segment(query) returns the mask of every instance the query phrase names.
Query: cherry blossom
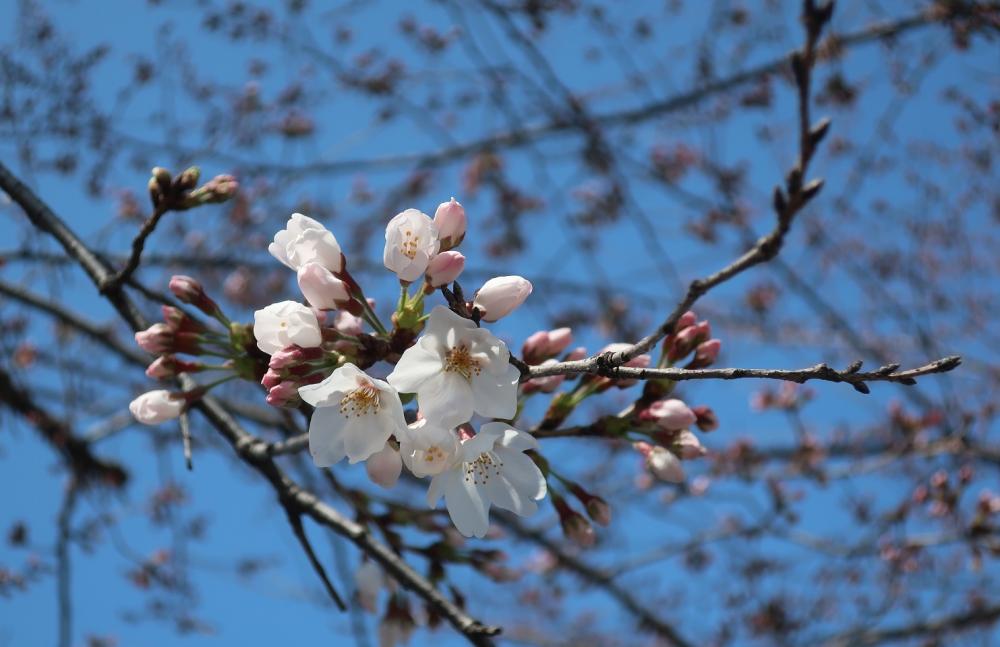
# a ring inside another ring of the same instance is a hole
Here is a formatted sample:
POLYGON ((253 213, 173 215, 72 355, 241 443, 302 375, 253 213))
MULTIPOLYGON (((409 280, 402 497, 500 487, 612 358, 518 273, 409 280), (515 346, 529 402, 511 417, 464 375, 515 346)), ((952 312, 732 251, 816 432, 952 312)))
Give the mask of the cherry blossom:
POLYGON ((528 516, 537 511, 536 501, 545 497, 547 490, 545 478, 532 459, 522 452, 538 448, 537 440, 529 434, 515 429, 502 422, 485 423, 476 436, 462 442, 458 456, 450 468, 433 477, 427 493, 428 504, 434 508, 443 494, 451 520, 460 533, 466 536, 484 537, 489 528, 489 511, 492 504, 522 516, 528 516))
POLYGON ((425 273, 431 260, 439 252, 439 242, 437 228, 428 216, 416 209, 407 209, 394 217, 387 225, 385 235, 384 264, 387 269, 396 273, 400 281, 411 282, 418 280, 425 273))
POLYGON ((138 422, 149 425, 155 425, 173 419, 178 418, 184 409, 186 401, 183 395, 173 393, 166 390, 154 390, 142 394, 133 400, 129 405, 129 410, 138 422))
POLYGON ((333 234, 317 221, 299 213, 293 213, 284 229, 276 233, 273 241, 268 247, 268 251, 278 260, 294 271, 307 263, 318 263, 334 274, 342 273, 344 266, 344 259, 340 246, 333 234))
POLYGON ((424 416, 450 428, 469 420, 474 412, 486 417, 509 419, 516 415, 516 392, 520 373, 509 361, 510 353, 505 344, 490 333, 442 306, 437 306, 431 312, 424 335, 411 347, 404 352, 387 381, 402 393, 416 393, 419 407, 424 416))
POLYGON ((269 355, 292 345, 303 347, 316 347, 322 343, 322 336, 317 318, 311 309, 299 303, 291 301, 285 301, 272 304, 261 310, 256 311, 254 317, 254 334, 259 349, 269 355))
POLYGON ((302 265, 298 270, 297 275, 298 284, 303 294, 311 306, 321 310, 335 310, 350 302, 351 298, 347 284, 338 278, 329 270, 319 263, 311 262, 302 265))
POLYGON ((483 321, 494 322, 510 313, 524 302, 531 293, 533 288, 529 281, 519 276, 503 276, 490 279, 479 289, 474 297, 473 305, 481 311, 483 321))
POLYGON ((400 440, 400 453, 407 468, 417 477, 435 476, 451 466, 458 454, 461 445, 456 431, 434 424, 428 424, 427 419, 421 419, 410 425, 400 440))
POLYGON ((351 464, 361 461, 384 449, 389 436, 405 433, 406 425, 397 390, 384 381, 372 378, 355 366, 348 363, 337 369, 320 383, 301 387, 298 392, 301 399, 315 407, 309 426, 309 445, 315 464, 321 468, 333 465, 347 456, 351 464))

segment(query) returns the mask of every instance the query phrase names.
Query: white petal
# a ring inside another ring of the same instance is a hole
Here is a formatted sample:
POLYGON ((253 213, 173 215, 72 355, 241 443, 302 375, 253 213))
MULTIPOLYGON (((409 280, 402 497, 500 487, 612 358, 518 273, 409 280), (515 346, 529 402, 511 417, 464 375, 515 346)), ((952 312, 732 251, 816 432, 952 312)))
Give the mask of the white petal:
POLYGON ((454 329, 475 331, 478 330, 474 322, 464 318, 453 312, 447 307, 438 305, 434 307, 429 316, 425 330, 426 334, 436 336, 442 340, 450 329, 454 329))
POLYGON ((483 416, 504 419, 511 419, 516 415, 517 405, 517 387, 520 377, 520 371, 514 366, 508 364, 508 369, 503 376, 496 376, 486 372, 472 378, 471 382, 475 411, 483 416))
MULTIPOLYGON (((492 424, 503 425, 505 429, 503 437, 498 443, 503 447, 512 450, 518 451, 537 450, 539 446, 537 440, 530 434, 526 432, 520 431, 502 423, 487 423, 492 424)), ((488 425, 483 425, 484 430, 488 425)))
POLYGON ((360 417, 351 417, 345 421, 343 432, 345 452, 351 464, 365 460, 382 449, 392 432, 392 428, 385 424, 385 420, 376 415, 365 415, 360 417))
POLYGON ((315 410, 310 421, 309 432, 309 440, 310 452, 313 457, 314 463, 319 467, 328 467, 342 460, 345 455, 343 432, 344 418, 336 407, 324 407, 315 410))
POLYGON ((481 538, 485 536, 489 528, 488 512, 490 504, 484 500, 472 481, 464 479, 464 471, 451 471, 452 476, 445 491, 445 500, 450 518, 460 533, 467 537, 474 536, 481 538))
POLYGON ((429 419, 436 421, 442 426, 452 428, 471 419, 474 410, 472 393, 469 383, 461 375, 443 372, 423 383, 417 393, 418 406, 423 415, 429 419))
POLYGON ((531 458, 518 451, 513 451, 498 447, 495 452, 503 463, 503 475, 506 481, 517 490, 522 498, 537 500, 543 499, 547 492, 547 485, 545 479, 540 470, 531 458))
POLYGON ((387 382, 399 391, 405 393, 412 393, 417 391, 423 383, 440 373, 444 367, 440 354, 428 350, 422 339, 403 353, 392 372, 387 378, 387 382))
POLYGON ((299 387, 299 396, 306 402, 314 407, 333 406, 339 406, 341 400, 346 393, 357 387, 356 375, 362 372, 352 364, 347 364, 337 369, 321 382, 316 384, 299 387))
POLYGON ((434 476, 431 480, 426 496, 427 503, 430 508, 436 508, 439 500, 443 493, 445 487, 454 473, 450 471, 446 471, 434 476))

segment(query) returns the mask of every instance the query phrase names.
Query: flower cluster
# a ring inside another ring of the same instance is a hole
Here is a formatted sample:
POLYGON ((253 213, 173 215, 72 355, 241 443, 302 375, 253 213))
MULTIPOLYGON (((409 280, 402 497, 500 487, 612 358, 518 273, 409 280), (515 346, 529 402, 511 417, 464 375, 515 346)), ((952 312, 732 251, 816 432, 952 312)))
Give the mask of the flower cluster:
MULTIPOLYGON (((549 494, 565 535, 585 547, 597 540, 591 522, 607 526, 611 512, 607 502, 552 469, 538 451, 537 439, 513 426, 524 400, 537 394, 554 394, 540 428, 555 428, 587 397, 636 384, 636 380, 592 374, 576 375, 557 374, 524 380, 506 344, 481 324, 497 322, 523 304, 533 290, 530 282, 516 275, 491 278, 467 300, 457 282, 466 260, 457 249, 465 237, 467 222, 464 207, 453 199, 438 206, 433 218, 416 209, 406 209, 387 222, 383 263, 398 279, 401 294, 387 326, 348 269, 350 264, 334 234, 318 221, 296 212, 274 236, 268 253, 294 273, 303 299, 279 301, 255 311, 252 326, 231 322, 195 279, 175 275, 169 287, 178 300, 208 315, 208 323, 179 308, 164 306, 164 321, 136 334, 137 344, 157 357, 147 369, 148 376, 166 381, 183 373, 217 370, 229 373, 225 378, 182 394, 159 389, 139 396, 130 407, 137 420, 152 425, 180 416, 187 405, 218 384, 236 377, 262 384, 268 405, 287 408, 312 407, 307 443, 315 465, 326 468, 343 461, 364 463, 371 482, 392 488, 406 469, 415 479, 428 479, 427 504, 435 508, 442 498, 455 528, 465 536, 484 537, 489 530, 489 512, 493 505, 523 516, 536 512, 537 502, 549 494), (221 365, 178 358, 181 354, 222 357, 221 365), (427 308, 427 299, 439 290, 448 304, 427 308), (563 488, 549 490, 548 478, 555 478, 563 488), (390 364, 386 375, 367 371, 390 364), (578 501, 585 515, 569 504, 570 495, 578 501), (414 401, 417 409, 406 413, 403 404, 414 401)), ((692 429, 712 430, 718 423, 708 407, 690 407, 670 394, 674 383, 650 381, 629 414, 613 418, 604 431, 638 436, 634 444, 652 474, 673 483, 684 480, 682 462, 706 453, 692 429)), ((671 366, 690 355, 689 369, 712 365, 720 350, 720 341, 710 338, 710 325, 687 312, 664 342, 658 366, 671 366)), ((541 367, 587 357, 585 348, 572 348, 573 332, 567 327, 530 334, 521 348, 524 363, 541 367)), ((654 363, 650 354, 640 354, 624 366, 647 367, 654 363)), ((613 342, 600 353, 624 352, 631 345, 613 342)))

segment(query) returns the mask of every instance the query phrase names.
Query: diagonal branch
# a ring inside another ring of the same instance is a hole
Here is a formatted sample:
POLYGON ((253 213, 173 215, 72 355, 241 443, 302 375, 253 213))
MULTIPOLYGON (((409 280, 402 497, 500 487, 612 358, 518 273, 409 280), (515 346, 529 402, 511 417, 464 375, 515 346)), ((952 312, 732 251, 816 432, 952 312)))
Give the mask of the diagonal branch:
MULTIPOLYGON (((372 537, 365 527, 345 517, 292 480, 268 457, 262 457, 252 449, 262 442, 241 427, 215 398, 208 395, 193 405, 232 446, 242 460, 252 466, 268 480, 282 504, 297 514, 308 516, 318 523, 345 537, 382 566, 396 581, 422 598, 442 617, 449 621, 471 644, 482 646, 493 645, 492 636, 500 632, 499 628, 482 624, 438 591, 433 584, 417 572, 389 547, 372 537)), ((24 211, 29 220, 40 230, 50 234, 59 241, 68 254, 82 266, 96 286, 101 286, 112 273, 37 195, 0 163, 0 186, 24 211)), ((120 286, 114 286, 103 294, 135 331, 146 326, 144 318, 120 286)), ((187 391, 196 388, 198 383, 183 373, 179 378, 181 386, 187 391)))

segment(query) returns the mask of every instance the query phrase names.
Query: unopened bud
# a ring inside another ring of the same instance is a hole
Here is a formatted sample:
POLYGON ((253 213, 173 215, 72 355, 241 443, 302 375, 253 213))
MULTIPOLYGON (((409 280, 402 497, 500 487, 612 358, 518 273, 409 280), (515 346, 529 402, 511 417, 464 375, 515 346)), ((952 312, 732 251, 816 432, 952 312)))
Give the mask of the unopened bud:
POLYGON ((698 458, 705 455, 706 451, 695 434, 689 430, 685 429, 677 434, 671 445, 671 449, 683 459, 688 460, 698 458))
POLYGON ((711 432, 718 428, 719 424, 718 418, 712 409, 705 405, 702 405, 691 408, 697 418, 696 425, 702 432, 711 432))
POLYGON ((573 340, 571 329, 565 327, 549 331, 538 331, 527 338, 522 348, 522 355, 525 362, 533 365, 538 364, 549 358, 554 357, 565 350, 573 340))
POLYGON ((685 429, 696 422, 697 418, 695 413, 681 400, 673 398, 656 401, 639 413, 639 420, 655 422, 662 429, 671 431, 685 429))
POLYGON ((611 510, 607 502, 600 497, 596 496, 592 496, 586 501, 585 506, 588 516, 596 523, 602 526, 606 527, 610 525, 611 515, 611 510))
POLYGON ((300 384, 294 381, 286 380, 269 389, 266 400, 269 405, 276 407, 284 407, 293 406, 298 403, 298 388, 300 384))
POLYGON ((200 176, 200 169, 193 165, 181 173, 178 177, 175 184, 175 189, 182 192, 184 191, 188 191, 196 187, 200 176))
POLYGON ((460 253, 456 251, 445 251, 440 253, 431 260, 426 271, 426 279, 428 284, 433 288, 437 288, 454 282, 464 269, 465 263, 465 257, 460 253))
POLYGON ((145 330, 136 332, 134 336, 136 342, 144 351, 154 354, 159 354, 171 351, 174 345, 174 329, 169 325, 162 323, 156 323, 145 330))
POLYGON ((696 347, 694 357, 685 368, 694 369, 705 368, 714 364, 721 349, 721 340, 717 339, 710 339, 707 341, 703 342, 696 347))
POLYGON ((440 251, 444 252, 458 246, 465 237, 467 223, 465 211, 461 204, 453 198, 448 202, 440 203, 434 215, 433 222, 437 229, 440 242, 440 251))
POLYGON ((204 369, 202 364, 180 360, 173 355, 163 355, 155 360, 147 367, 146 372, 147 378, 164 380, 174 378, 180 373, 189 373, 198 372, 204 369))
POLYGON ((503 276, 488 280, 477 292, 472 303, 482 314, 483 321, 494 322, 505 316, 521 305, 532 292, 532 284, 521 276, 503 276))

